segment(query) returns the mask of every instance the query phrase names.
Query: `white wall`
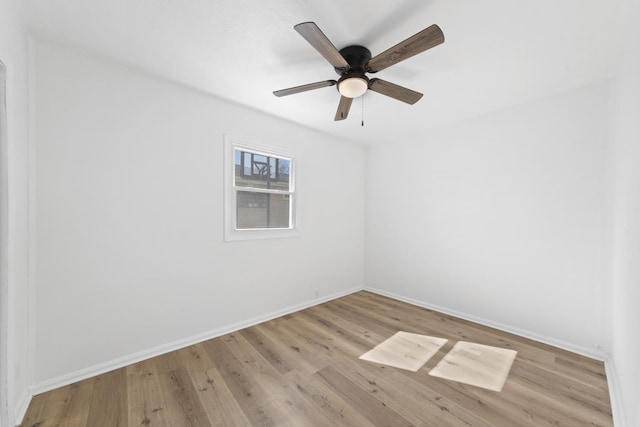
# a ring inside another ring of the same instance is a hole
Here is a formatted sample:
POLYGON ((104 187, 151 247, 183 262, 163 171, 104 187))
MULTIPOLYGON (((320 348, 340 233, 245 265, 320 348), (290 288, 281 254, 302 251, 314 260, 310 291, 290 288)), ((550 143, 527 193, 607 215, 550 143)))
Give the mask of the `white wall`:
POLYGON ((0 344, 6 364, 2 369, 0 388, 0 424, 13 425, 28 401, 28 387, 32 380, 32 369, 30 365, 29 336, 29 163, 27 92, 27 35, 22 23, 22 16, 11 0, 0 0, 0 60, 6 65, 7 88, 7 145, 0 148, 2 161, 2 188, 0 193, 8 212, 2 214, 2 244, 6 257, 3 261, 0 296, 3 300, 0 306, 0 325, 6 332, 6 342, 0 344))
POLYGON ((37 384, 53 385, 106 363, 160 346, 313 301, 317 290, 321 298, 363 288, 364 230, 364 148, 209 96, 108 61, 51 44, 37 42, 35 67, 37 180, 37 384), (299 238, 223 243, 223 133, 244 137, 297 155, 300 223, 299 238))
POLYGON ((483 321, 586 353, 600 353, 596 346, 606 346, 603 299, 604 184, 606 147, 609 122, 609 84, 603 83, 500 111, 419 136, 413 141, 397 141, 384 147, 369 148, 367 161, 366 286, 471 318, 483 321))
POLYGON ((625 26, 623 59, 616 74, 615 89, 615 118, 613 160, 613 222, 612 335, 612 358, 618 387, 628 426, 640 426, 640 336, 638 329, 640 322, 640 224, 640 45, 640 29, 637 24, 640 19, 640 4, 635 1, 627 1, 624 10, 625 26))

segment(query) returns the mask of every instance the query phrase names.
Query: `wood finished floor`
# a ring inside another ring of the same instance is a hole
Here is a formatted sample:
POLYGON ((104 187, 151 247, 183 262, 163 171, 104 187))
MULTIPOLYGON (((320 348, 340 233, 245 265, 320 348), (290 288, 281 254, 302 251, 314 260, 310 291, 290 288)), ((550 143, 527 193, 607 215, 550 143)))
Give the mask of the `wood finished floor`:
POLYGON ((601 362, 520 337, 363 291, 76 383, 34 397, 23 422, 22 427, 77 426, 349 426, 606 426, 613 426, 605 372, 601 362), (430 376, 428 372, 460 340, 517 350, 518 354, 502 391, 495 392, 430 376), (429 362, 415 373, 359 360, 359 356, 400 330, 445 338, 449 340, 429 362))

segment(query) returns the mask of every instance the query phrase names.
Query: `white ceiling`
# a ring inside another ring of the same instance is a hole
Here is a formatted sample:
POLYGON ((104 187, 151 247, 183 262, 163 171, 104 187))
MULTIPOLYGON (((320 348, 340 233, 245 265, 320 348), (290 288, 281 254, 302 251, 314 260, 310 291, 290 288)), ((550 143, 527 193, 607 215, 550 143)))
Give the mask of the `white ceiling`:
POLYGON ((63 43, 125 63, 180 83, 331 134, 366 143, 388 143, 420 135, 426 129, 603 79, 613 73, 619 42, 616 26, 619 0, 548 0, 526 1, 502 0, 406 0, 400 1, 378 0, 284 0, 274 1, 240 0, 20 0, 28 26, 38 37, 63 43), (362 106, 359 100, 354 101, 349 118, 341 122, 332 121, 340 98, 334 86, 280 98, 271 93, 275 90, 338 77, 331 66, 293 29, 294 24, 313 20, 339 49, 350 44, 364 44, 375 55, 436 22, 445 33, 445 43, 378 73, 378 77, 423 93, 423 99, 411 106, 372 92, 365 95, 364 113, 365 127, 360 127, 362 106))

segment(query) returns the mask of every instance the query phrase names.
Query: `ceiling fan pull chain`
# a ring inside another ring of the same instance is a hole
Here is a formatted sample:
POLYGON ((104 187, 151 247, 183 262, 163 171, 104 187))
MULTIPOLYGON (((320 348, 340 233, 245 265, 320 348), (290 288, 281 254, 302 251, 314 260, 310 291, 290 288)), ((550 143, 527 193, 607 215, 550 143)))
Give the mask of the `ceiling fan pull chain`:
POLYGON ((361 126, 364 127, 364 97, 365 99, 364 93, 361 97, 361 109, 362 107, 361 115, 362 119, 361 120, 361 126))

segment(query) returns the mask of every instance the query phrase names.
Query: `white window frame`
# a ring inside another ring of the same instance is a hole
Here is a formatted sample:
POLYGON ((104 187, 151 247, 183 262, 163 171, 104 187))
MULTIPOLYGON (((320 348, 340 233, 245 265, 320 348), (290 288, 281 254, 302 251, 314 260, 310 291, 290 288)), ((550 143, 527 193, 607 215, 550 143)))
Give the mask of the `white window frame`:
POLYGON ((224 241, 233 241, 298 237, 297 195, 296 190, 296 159, 294 155, 272 147, 261 145, 239 138, 225 134, 224 141, 224 241), (290 228, 282 228, 237 229, 236 199, 237 191, 250 191, 266 192, 262 189, 256 189, 248 187, 235 187, 235 158, 234 154, 237 149, 272 157, 286 158, 290 160, 290 186, 289 191, 291 203, 290 212, 290 228))

